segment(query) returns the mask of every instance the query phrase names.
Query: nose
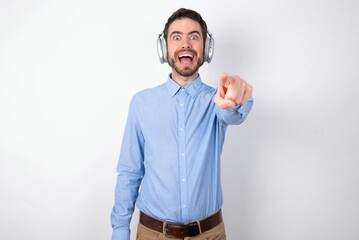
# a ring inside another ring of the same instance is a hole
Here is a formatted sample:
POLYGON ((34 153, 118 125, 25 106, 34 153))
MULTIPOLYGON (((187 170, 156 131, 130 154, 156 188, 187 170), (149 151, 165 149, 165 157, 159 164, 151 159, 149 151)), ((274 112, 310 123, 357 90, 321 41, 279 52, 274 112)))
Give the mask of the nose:
POLYGON ((191 47, 189 39, 185 38, 184 39, 182 43, 182 49, 187 49, 191 48, 191 47))

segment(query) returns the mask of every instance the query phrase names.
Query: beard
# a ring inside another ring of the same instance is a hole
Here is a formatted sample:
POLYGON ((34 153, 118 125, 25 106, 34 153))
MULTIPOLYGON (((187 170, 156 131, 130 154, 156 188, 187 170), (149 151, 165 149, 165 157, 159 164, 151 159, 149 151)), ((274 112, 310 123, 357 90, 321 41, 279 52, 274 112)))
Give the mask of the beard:
POLYGON ((180 69, 177 65, 176 67, 176 62, 174 58, 171 58, 169 62, 168 62, 169 64, 180 76, 185 77, 189 77, 194 75, 199 69, 203 64, 204 62, 202 58, 198 58, 196 65, 193 67, 186 67, 182 69, 180 69))

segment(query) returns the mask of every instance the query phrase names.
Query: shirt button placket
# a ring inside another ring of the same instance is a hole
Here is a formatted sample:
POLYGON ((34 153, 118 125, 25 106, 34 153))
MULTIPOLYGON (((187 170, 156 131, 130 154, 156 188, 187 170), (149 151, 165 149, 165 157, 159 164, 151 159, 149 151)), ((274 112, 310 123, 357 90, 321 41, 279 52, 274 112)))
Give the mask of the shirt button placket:
POLYGON ((188 219, 189 214, 188 211, 187 202, 188 198, 187 194, 188 190, 187 181, 186 182, 187 176, 186 152, 185 144, 186 146, 185 131, 185 127, 186 117, 185 112, 186 108, 185 107, 185 103, 187 95, 184 88, 183 87, 179 93, 179 117, 178 121, 179 127, 179 151, 180 155, 179 158, 179 162, 180 170, 179 168, 180 177, 179 181, 181 182, 181 191, 180 195, 181 199, 180 198, 181 204, 181 210, 183 219, 188 219))

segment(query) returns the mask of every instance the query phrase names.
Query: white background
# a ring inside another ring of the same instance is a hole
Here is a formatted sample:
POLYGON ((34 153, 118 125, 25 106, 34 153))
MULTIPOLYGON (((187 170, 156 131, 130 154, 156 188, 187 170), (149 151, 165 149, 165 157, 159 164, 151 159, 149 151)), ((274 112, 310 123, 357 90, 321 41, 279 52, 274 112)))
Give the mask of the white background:
MULTIPOLYGON (((9 240, 31 239, 44 240, 110 239, 111 233, 110 219, 116 175, 115 171, 130 99, 134 92, 163 83, 171 69, 167 65, 159 64, 156 51, 156 39, 169 16, 180 7, 187 7, 199 11, 207 23, 216 41, 214 58, 211 64, 205 64, 200 72, 204 81, 215 87, 220 73, 238 74, 249 81, 254 87, 255 104, 252 113, 243 125, 229 128, 224 150, 222 168, 225 203, 223 207, 228 239, 263 240, 354 240, 359 239, 359 96, 359 2, 355 0, 229 0, 217 1, 211 0, 109 1, 0 0, 0 239, 9 240)), ((134 234, 138 218, 136 214, 132 223, 134 234)))

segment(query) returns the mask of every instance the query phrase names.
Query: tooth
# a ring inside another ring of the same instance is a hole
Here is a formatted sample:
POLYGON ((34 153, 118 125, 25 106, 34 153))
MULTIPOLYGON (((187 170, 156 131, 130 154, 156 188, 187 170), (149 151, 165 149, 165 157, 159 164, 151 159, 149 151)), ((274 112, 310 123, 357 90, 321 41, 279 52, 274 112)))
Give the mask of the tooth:
POLYGON ((184 54, 180 55, 180 57, 193 57, 193 55, 189 54, 184 54))

